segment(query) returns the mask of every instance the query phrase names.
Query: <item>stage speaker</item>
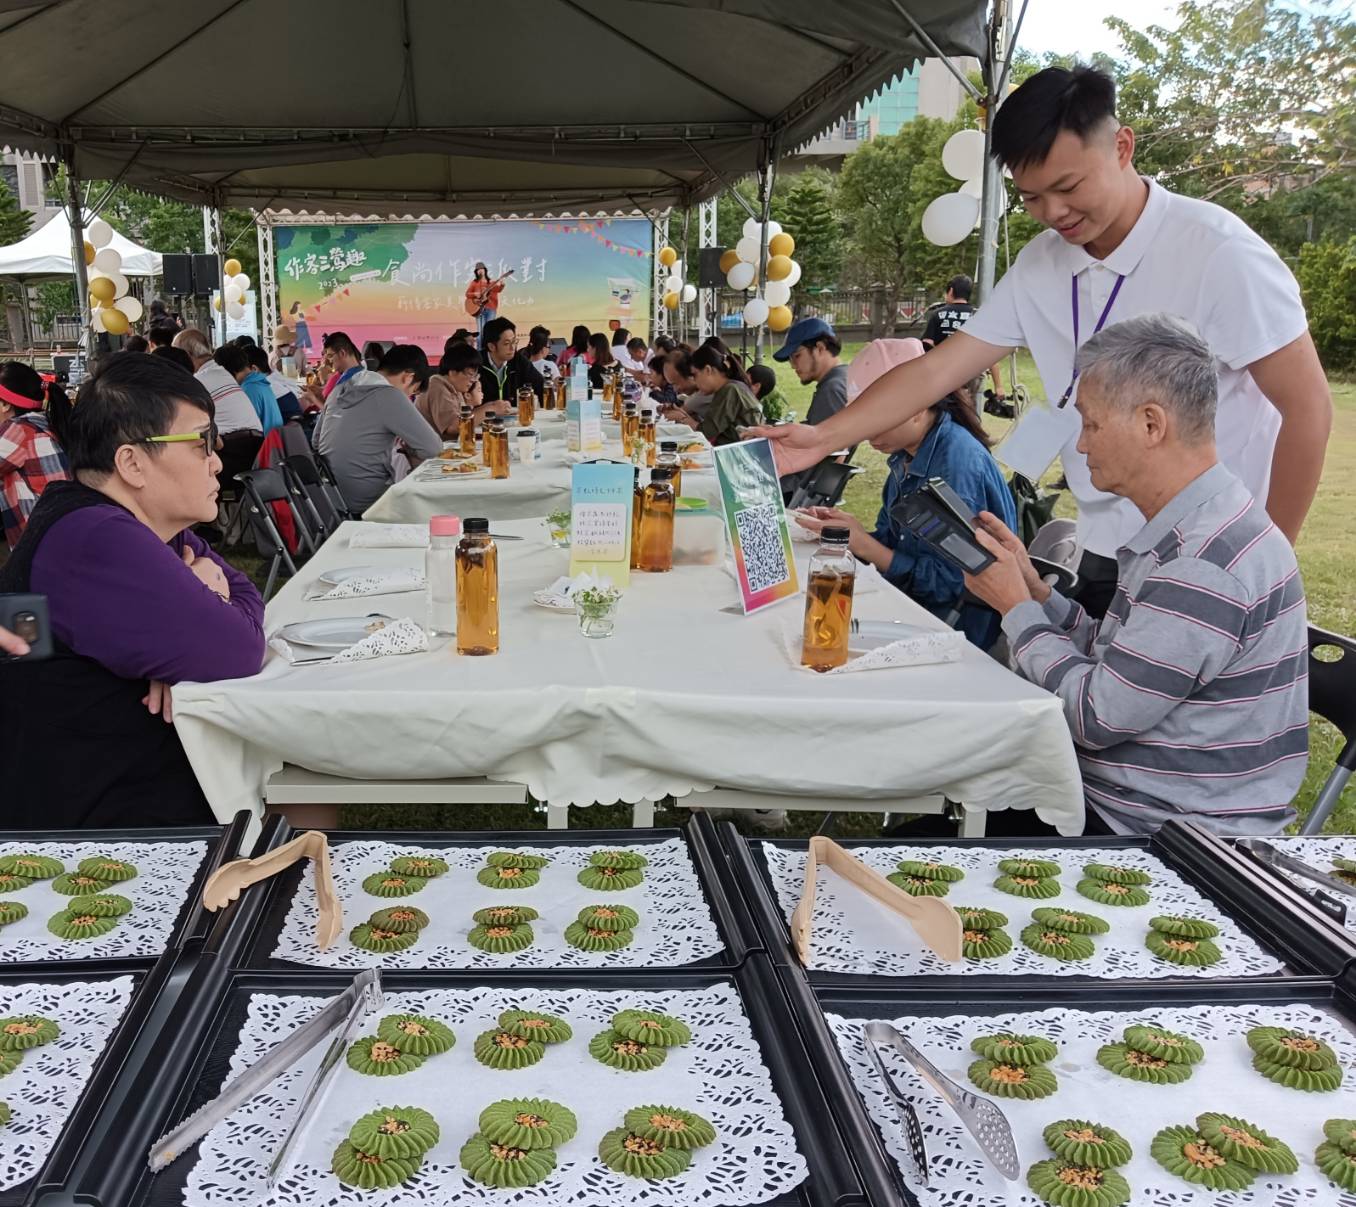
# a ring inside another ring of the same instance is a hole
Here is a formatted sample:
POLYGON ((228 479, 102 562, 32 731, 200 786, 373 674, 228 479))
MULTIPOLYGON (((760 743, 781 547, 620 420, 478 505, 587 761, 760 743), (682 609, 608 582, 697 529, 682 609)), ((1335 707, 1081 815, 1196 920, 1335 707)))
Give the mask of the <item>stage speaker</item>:
POLYGON ((166 294, 174 296, 187 296, 193 294, 193 257, 188 254, 165 254, 162 258, 163 289, 166 294))
POLYGON ((718 247, 699 249, 699 288, 719 288, 726 284, 725 274, 720 270, 720 261, 725 249, 718 247))
POLYGON ((207 296, 220 287, 219 265, 215 254, 193 254, 193 292, 199 296, 207 296))

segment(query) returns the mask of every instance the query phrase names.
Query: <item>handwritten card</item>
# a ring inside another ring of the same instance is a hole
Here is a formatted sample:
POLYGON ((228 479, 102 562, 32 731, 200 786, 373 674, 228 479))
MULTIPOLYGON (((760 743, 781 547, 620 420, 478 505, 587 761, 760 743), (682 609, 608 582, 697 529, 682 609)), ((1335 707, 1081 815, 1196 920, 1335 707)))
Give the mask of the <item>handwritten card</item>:
POLYGON ((799 593, 788 522, 773 455, 767 439, 722 445, 713 450, 743 608, 746 615, 799 593))
POLYGON ((571 498, 571 548, 570 575, 589 573, 598 578, 609 578, 615 586, 623 588, 629 585, 631 518, 633 495, 633 472, 630 466, 603 462, 588 462, 573 467, 571 498))

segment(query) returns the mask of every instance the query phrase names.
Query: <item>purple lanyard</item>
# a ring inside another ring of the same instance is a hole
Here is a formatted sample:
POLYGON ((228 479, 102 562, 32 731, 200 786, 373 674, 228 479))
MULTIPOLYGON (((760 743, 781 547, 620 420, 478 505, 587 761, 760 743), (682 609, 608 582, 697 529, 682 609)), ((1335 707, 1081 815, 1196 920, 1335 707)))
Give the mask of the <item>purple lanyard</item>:
MULTIPOLYGON (((1079 348, 1079 303, 1077 273, 1071 277, 1072 310, 1074 353, 1074 364, 1069 385, 1058 402, 1057 409, 1063 409, 1069 402, 1078 380, 1077 355, 1079 348)), ((1094 336, 1102 329, 1115 302, 1125 279, 1124 275, 1119 274, 1093 331, 1094 336)))

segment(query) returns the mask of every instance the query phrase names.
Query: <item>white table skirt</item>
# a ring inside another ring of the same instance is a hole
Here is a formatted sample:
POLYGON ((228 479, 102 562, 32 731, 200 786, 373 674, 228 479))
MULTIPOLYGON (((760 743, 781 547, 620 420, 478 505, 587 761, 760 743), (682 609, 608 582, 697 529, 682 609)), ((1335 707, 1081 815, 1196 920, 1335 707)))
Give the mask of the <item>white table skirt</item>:
MULTIPOLYGON (((720 787, 801 796, 861 797, 865 801, 943 793, 978 809, 1029 808, 1068 835, 1082 832, 1083 805, 1078 766, 1059 702, 968 645, 957 663, 819 677, 792 664, 785 633, 798 634, 802 604, 792 599, 748 618, 740 614, 733 574, 722 565, 682 567, 662 575, 635 574, 621 606, 616 635, 604 640, 583 639, 573 618, 534 606, 530 594, 567 570, 567 552, 549 547, 540 520, 500 522, 499 529, 528 539, 500 544, 502 649, 497 657, 459 657, 446 644, 424 653, 351 664, 290 667, 275 655, 254 678, 174 688, 175 725, 213 809, 223 820, 239 808, 259 808, 266 779, 285 763, 356 779, 488 778, 526 784, 533 795, 554 805, 649 801, 720 787)), ((425 598, 419 592, 307 604, 301 597, 322 569, 342 565, 421 566, 422 550, 348 548, 354 524, 346 524, 272 601, 265 620, 270 633, 291 620, 380 612, 425 620, 425 598)), ((938 621, 863 566, 854 615, 939 626, 938 621)))
MULTIPOLYGON (((565 423, 561 412, 548 412, 534 419, 533 429, 541 435, 540 457, 527 467, 513 459, 508 479, 493 480, 487 476, 428 479, 416 471, 393 485, 364 513, 363 519, 380 522, 426 523, 431 516, 449 512, 463 516, 483 516, 495 521, 539 517, 570 506, 571 464, 567 461, 564 443, 565 423)), ((718 479, 714 470, 683 470, 682 492, 685 497, 701 498, 712 507, 720 508, 718 479)), ((618 424, 604 422, 605 447, 598 455, 622 460, 618 424)), ((702 439, 689 428, 664 424, 659 433, 660 439, 702 439)), ((510 444, 517 428, 510 426, 510 444)))

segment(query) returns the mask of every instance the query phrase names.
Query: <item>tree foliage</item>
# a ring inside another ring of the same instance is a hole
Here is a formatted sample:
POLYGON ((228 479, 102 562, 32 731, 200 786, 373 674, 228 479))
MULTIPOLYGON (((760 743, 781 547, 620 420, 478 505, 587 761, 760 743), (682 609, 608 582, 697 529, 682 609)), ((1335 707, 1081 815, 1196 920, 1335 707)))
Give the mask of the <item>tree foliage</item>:
POLYGON ((823 170, 810 170, 793 177, 789 188, 780 200, 774 195, 773 213, 775 218, 796 241, 795 257, 803 269, 796 293, 814 287, 834 286, 837 282, 843 265, 842 223, 834 208, 833 181, 823 170))
POLYGON ((1299 281, 1312 335, 1324 364, 1331 370, 1356 371, 1356 233, 1343 242, 1333 241, 1306 244, 1300 251, 1296 275, 1299 281))
POLYGON ((0 181, 0 246, 7 245, 20 241, 30 233, 32 213, 20 207, 17 197, 4 181, 0 181))

